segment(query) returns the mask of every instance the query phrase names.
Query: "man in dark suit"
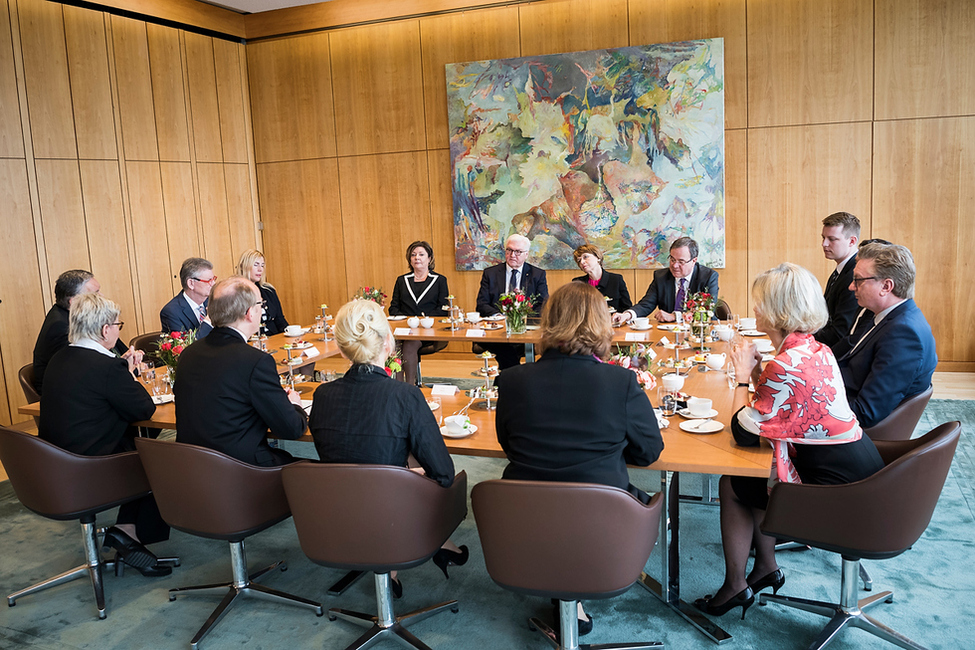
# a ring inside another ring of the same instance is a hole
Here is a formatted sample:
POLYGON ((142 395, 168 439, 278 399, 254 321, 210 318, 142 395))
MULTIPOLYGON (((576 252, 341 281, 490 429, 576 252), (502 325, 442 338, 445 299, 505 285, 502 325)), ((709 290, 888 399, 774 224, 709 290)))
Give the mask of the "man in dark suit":
POLYGON ((851 286, 860 306, 873 313, 858 320, 854 333, 833 346, 842 375, 851 407, 863 427, 873 426, 888 416, 902 401, 928 389, 937 363, 935 341, 930 327, 923 314, 913 301, 915 266, 910 251, 902 246, 876 243, 860 247, 851 286))
POLYGON ((857 246, 861 228, 857 217, 847 212, 836 212, 823 219, 822 246, 825 257, 836 262, 836 267, 828 279, 824 293, 828 314, 827 324, 814 335, 817 340, 831 347, 848 335, 859 308, 855 294, 850 288, 857 259, 857 246))
MULTIPOLYGON (((121 327, 118 305, 95 292, 75 296, 70 312, 69 335, 70 343, 54 355, 49 364, 40 408, 39 437, 67 451, 84 456, 103 456, 134 450, 135 428, 129 423, 150 418, 156 409, 147 391, 135 378, 136 358, 121 359, 113 352, 121 327)), ((169 528, 162 519, 151 495, 120 505, 115 525, 106 531, 104 544, 117 550, 124 561, 148 576, 169 575, 172 567, 158 564, 156 556, 142 545, 169 539, 169 528)))
POLYGON ((621 313, 614 314, 614 323, 625 323, 635 318, 648 316, 657 308, 656 321, 661 322, 674 322, 676 318, 675 313, 683 311, 684 301, 693 294, 701 292, 708 292, 717 300, 719 289, 717 272, 697 263, 699 250, 695 240, 689 237, 680 237, 671 244, 668 268, 655 271, 653 279, 644 296, 635 306, 621 313))
POLYGON ((215 284, 209 306, 209 313, 215 327, 206 338, 198 340, 183 351, 177 367, 174 388, 177 423, 177 441, 211 448, 253 465, 272 466, 285 464, 294 460, 289 453, 270 446, 267 439, 268 430, 278 438, 297 439, 305 432, 307 421, 298 393, 282 387, 272 356, 251 346, 246 341, 260 330, 263 300, 255 284, 239 275, 215 284))
MULTIPOLYGON (((519 234, 513 234, 505 241, 505 262, 483 270, 476 302, 477 311, 484 317, 500 313, 497 303, 502 294, 519 290, 529 297, 537 297, 533 311, 535 315, 539 314, 548 296, 546 272, 526 262, 530 248, 530 240, 519 234)), ((517 365, 524 354, 524 346, 515 344, 483 344, 484 348, 496 355, 500 370, 517 365)))
POLYGON ((211 319, 207 316, 207 304, 211 289, 217 278, 210 262, 202 258, 191 257, 182 263, 179 274, 183 291, 168 302, 160 312, 161 328, 163 332, 182 331, 180 332, 197 331, 197 338, 200 339, 208 335, 212 329, 211 319))
MULTIPOLYGON (((69 308, 75 297, 84 293, 100 293, 100 284, 90 271, 84 270, 70 270, 61 274, 56 281, 54 289, 55 303, 48 312, 38 335, 33 352, 34 389, 42 395, 43 383, 48 364, 56 353, 68 345, 69 321, 69 308)), ((132 358, 136 364, 142 360, 143 352, 129 349, 118 339, 113 348, 116 354, 127 359, 132 358)))

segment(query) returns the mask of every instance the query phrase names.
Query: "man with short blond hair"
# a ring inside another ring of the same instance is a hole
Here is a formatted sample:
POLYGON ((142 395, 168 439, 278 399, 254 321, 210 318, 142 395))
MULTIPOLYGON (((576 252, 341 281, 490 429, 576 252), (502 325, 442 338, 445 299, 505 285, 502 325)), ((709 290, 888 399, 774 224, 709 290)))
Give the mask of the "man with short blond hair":
POLYGON ((832 346, 847 336, 859 309, 855 294, 850 288, 857 259, 857 248, 861 227, 857 217, 847 212, 836 212, 822 220, 822 249, 826 258, 834 261, 836 265, 827 282, 824 293, 829 319, 824 327, 815 333, 815 339, 827 345, 832 346))

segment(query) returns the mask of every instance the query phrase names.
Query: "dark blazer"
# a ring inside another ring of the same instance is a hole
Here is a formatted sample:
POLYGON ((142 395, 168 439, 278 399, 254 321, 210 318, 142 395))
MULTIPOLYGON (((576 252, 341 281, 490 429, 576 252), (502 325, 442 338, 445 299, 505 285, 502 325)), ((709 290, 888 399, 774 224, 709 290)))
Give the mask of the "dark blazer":
POLYGON ((303 410, 290 402, 280 383, 273 357, 248 345, 237 331, 226 327, 217 327, 207 337, 197 341, 183 351, 177 367, 174 389, 177 423, 177 441, 211 448, 253 465, 270 466, 283 464, 292 460, 289 453, 270 447, 267 440, 268 429, 278 438, 296 439, 304 433, 307 420, 303 410))
MULTIPOLYGON (((483 270, 476 302, 476 307, 481 316, 489 316, 500 313, 497 304, 500 297, 507 289, 505 282, 505 263, 501 263, 483 270)), ((545 271, 527 263, 523 267, 523 277, 519 278, 519 285, 527 296, 538 295, 538 300, 534 310, 536 314, 540 313, 543 306, 549 295, 545 271)))
MULTIPOLYGON (((197 338, 201 339, 209 334, 213 328, 208 322, 200 323, 198 314, 193 312, 183 296, 181 291, 160 310, 161 331, 166 332, 171 332, 175 331, 186 332, 197 329, 197 338)), ((207 300, 203 305, 209 305, 207 300)))
MULTIPOLYGON (((676 295, 675 278, 668 267, 654 272, 653 279, 644 296, 639 302, 631 308, 637 317, 647 317, 657 308, 664 312, 673 312, 675 308, 676 295)), ((687 296, 706 290, 717 299, 719 292, 718 282, 719 278, 717 272, 700 264, 696 264, 695 270, 687 289, 687 296)))
POLYGON ((848 288, 852 282, 854 269, 857 259, 855 253, 846 263, 841 271, 834 280, 828 281, 824 294, 829 318, 827 324, 815 334, 816 340, 832 347, 840 341, 848 336, 856 316, 860 309, 854 292, 848 288))
MULTIPOLYGON (((603 270, 602 275, 596 289, 605 297, 611 299, 606 303, 618 312, 624 311, 630 308, 632 304, 625 282, 622 275, 603 270)), ((575 281, 588 283, 589 279, 589 275, 583 275, 572 279, 575 281)))
POLYGON ((537 363, 520 365, 503 371, 495 380, 499 390, 496 417, 497 437, 510 462, 502 476, 512 479, 590 482, 629 489, 626 464, 647 465, 655 461, 664 447, 651 404, 632 371, 600 362, 591 356, 565 354, 550 348, 537 363))
POLYGON ((861 318, 855 333, 833 346, 842 375, 850 405, 862 427, 874 426, 892 412, 902 401, 927 389, 938 361, 932 331, 923 314, 913 300, 906 300, 895 308, 874 328, 872 317, 861 318), (862 343, 855 345, 862 338, 862 343))
MULTIPOLYGON (((33 352, 34 388, 40 394, 42 393, 43 383, 47 366, 55 354, 68 346, 69 310, 55 304, 51 307, 39 332, 33 352)), ((127 346, 119 339, 114 349, 117 354, 124 354, 127 350, 127 346)))
POLYGON ((126 360, 107 356, 86 348, 69 346, 59 351, 50 361, 40 408, 39 437, 63 449, 84 456, 103 456, 133 450, 135 430, 129 423, 150 418, 155 409, 151 398, 143 386, 130 375, 126 360))
POLYGON ((446 277, 430 272, 428 282, 434 283, 424 295, 420 296, 423 290, 415 291, 418 303, 409 292, 408 283, 413 279, 414 273, 402 275, 397 278, 394 288, 389 308, 389 315, 419 316, 423 314, 430 316, 442 316, 447 314, 443 308, 446 304, 449 291, 446 277))
POLYGON ((280 300, 277 295, 275 290, 272 286, 257 284, 259 290, 264 301, 264 311, 262 317, 262 324, 267 335, 274 335, 282 333, 289 324, 284 315, 280 300))

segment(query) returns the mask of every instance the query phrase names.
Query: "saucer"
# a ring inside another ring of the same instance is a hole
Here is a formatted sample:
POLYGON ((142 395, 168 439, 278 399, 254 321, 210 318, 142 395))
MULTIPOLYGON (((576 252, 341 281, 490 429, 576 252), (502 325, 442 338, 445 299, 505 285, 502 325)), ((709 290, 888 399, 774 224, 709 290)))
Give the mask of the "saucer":
POLYGON ((753 329, 743 330, 739 333, 744 336, 755 337, 767 336, 768 335, 764 332, 753 329))
POLYGON ((705 415, 693 415, 688 408, 683 408, 685 409, 680 409, 676 412, 682 417, 691 420, 712 418, 718 415, 718 410, 712 409, 705 415))
POLYGON ((441 404, 437 402, 427 400, 427 404, 431 410, 432 411, 434 411, 441 407, 441 404))
POLYGON ((502 314, 496 314, 494 315, 482 317, 482 320, 495 321, 499 321, 504 320, 504 315, 502 314))
POLYGON ((770 353, 763 353, 762 356, 762 361, 767 363, 768 362, 772 361, 775 357, 776 356, 770 353))
POLYGON ((299 337, 309 332, 311 328, 302 328, 300 332, 301 333, 294 334, 290 334, 286 332, 284 334, 285 337, 294 338, 299 337))
POLYGON ((659 330, 671 332, 684 331, 688 331, 689 327, 675 324, 662 324, 657 326, 659 330))
POLYGON ((164 404, 174 401, 174 395, 170 393, 169 394, 157 395, 152 396, 153 403, 157 405, 164 404))
POLYGON ((475 424, 470 424, 466 430, 460 434, 453 434, 448 431, 446 426, 440 427, 440 431, 442 436, 449 438, 458 439, 467 437, 474 434, 479 429, 475 424))
POLYGON ((406 320, 408 317, 405 315, 391 315, 386 318, 390 321, 397 321, 406 320))
POLYGON ((679 426, 681 430, 691 433, 704 434, 716 433, 724 428, 723 424, 717 421, 695 420, 680 422, 679 426))
POLYGON ((640 327, 632 323, 629 327, 634 330, 637 331, 646 331, 651 330, 653 326, 648 324, 648 325, 644 327, 640 327))

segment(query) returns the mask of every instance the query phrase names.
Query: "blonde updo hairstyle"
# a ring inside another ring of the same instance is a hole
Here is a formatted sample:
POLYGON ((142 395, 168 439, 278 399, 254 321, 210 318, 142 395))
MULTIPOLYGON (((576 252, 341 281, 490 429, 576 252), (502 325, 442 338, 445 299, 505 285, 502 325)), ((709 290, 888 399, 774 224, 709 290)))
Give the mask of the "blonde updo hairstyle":
MULTIPOLYGON (((335 327, 335 340, 342 354, 354 364, 371 364, 376 362, 383 353, 383 347, 387 340, 391 341, 393 337, 383 309, 376 303, 369 300, 356 299, 344 304, 337 313, 335 327)), ((386 360, 381 358, 380 363, 386 360)))
POLYGON ((828 312, 819 283, 810 271, 793 263, 784 263, 761 274, 753 282, 752 293, 756 307, 771 326, 786 335, 793 332, 806 333, 814 333, 823 327, 828 319, 828 312))

